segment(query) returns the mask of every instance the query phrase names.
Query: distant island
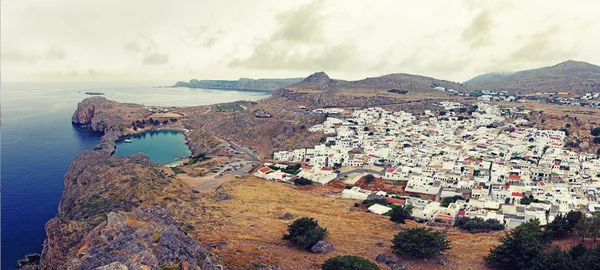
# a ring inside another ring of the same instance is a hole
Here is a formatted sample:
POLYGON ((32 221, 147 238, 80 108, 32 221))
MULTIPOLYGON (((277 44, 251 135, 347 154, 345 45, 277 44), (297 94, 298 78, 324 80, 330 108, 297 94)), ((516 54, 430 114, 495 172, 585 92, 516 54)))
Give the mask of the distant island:
POLYGON ((295 78, 273 79, 257 79, 241 78, 237 80, 201 80, 193 79, 188 82, 180 81, 176 83, 173 87, 203 88, 208 89, 238 90, 239 91, 271 91, 287 87, 287 86, 301 82, 304 78, 295 78))
POLYGON ((92 96, 100 95, 104 95, 104 93, 100 92, 85 92, 86 95, 94 95, 92 96))

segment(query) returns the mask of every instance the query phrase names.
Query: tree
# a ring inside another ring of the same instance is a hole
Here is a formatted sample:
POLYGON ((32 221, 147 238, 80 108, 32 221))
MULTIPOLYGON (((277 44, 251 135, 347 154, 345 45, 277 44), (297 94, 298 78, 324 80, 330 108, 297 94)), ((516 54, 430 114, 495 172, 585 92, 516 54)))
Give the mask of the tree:
POLYGON ((445 116, 447 113, 444 111, 440 111, 439 114, 439 116, 445 116))
POLYGON ((445 207, 447 207, 452 203, 456 202, 458 200, 463 199, 462 196, 457 195, 452 197, 447 197, 441 202, 440 206, 445 207))
POLYGON ((450 249, 450 242, 447 238, 446 233, 428 228, 421 227, 404 230, 396 234, 392 241, 392 247, 393 251, 401 255, 416 258, 428 258, 437 256, 450 249))
POLYGON ((600 269, 600 245, 596 245, 595 247, 588 249, 586 253, 584 255, 577 259, 577 263, 581 266, 582 269, 600 269))
POLYGON ((531 262, 529 269, 536 270, 550 270, 548 269, 557 270, 567 270, 574 269, 575 262, 572 256, 566 251, 561 250, 559 247, 555 247, 553 250, 538 257, 531 262))
POLYGON ((581 243, 579 243, 579 244, 572 247, 569 251, 569 252, 572 257, 572 258, 576 260, 584 255, 588 250, 586 246, 581 243))
POLYGON ((505 226, 495 219, 489 219, 485 220, 481 218, 477 217, 472 218, 468 217, 459 217, 455 222, 454 227, 457 227, 462 230, 465 230, 471 233, 476 233, 493 231, 504 230, 505 226))
POLYGON ((574 231, 582 238, 582 244, 588 235, 591 229, 591 226, 590 221, 586 216, 582 217, 574 227, 574 231))
POLYGON ((363 129, 363 131, 369 131, 369 129, 366 125, 363 129))
POLYGON ((284 234, 282 240, 288 240, 295 246, 302 249, 309 250, 313 246, 319 241, 324 239, 327 234, 327 230, 319 226, 317 221, 312 218, 305 217, 298 219, 288 226, 288 234, 284 234))
POLYGON ((405 224, 405 220, 411 216, 412 212, 412 205, 408 204, 410 205, 400 206, 399 206, 392 208, 390 217, 390 221, 394 222, 395 224, 402 223, 400 224, 405 224))
POLYGON ((598 137, 594 137, 593 142, 596 144, 600 144, 600 136, 598 137))
POLYGON ((522 224, 509 233, 508 233, 500 239, 501 244, 491 249, 489 255, 484 258, 485 262, 490 266, 501 269, 527 269, 532 261, 544 255, 544 251, 545 245, 549 242, 539 224, 539 220, 534 220, 522 224))
POLYGON ((302 177, 299 177, 294 180, 294 184, 298 186, 302 186, 311 185, 312 183, 312 181, 306 178, 302 177))
POLYGON ((572 233, 575 226, 583 216, 582 212, 576 211, 570 211, 567 215, 563 216, 562 214, 557 215, 553 221, 546 226, 546 230, 554 237, 561 237, 566 236, 571 233, 572 233))
POLYGON ((167 125, 169 121, 165 119, 162 123, 163 125, 167 125))
POLYGON ((375 180, 375 176, 372 174, 367 174, 365 177, 365 181, 368 183, 370 183, 374 181, 375 180))
POLYGON ((380 268, 376 264, 368 260, 357 256, 347 255, 345 256, 338 256, 330 258, 324 262, 320 269, 324 270, 377 270, 380 268))
POLYGON ((591 130, 591 135, 594 136, 600 136, 600 127, 597 127, 591 130))

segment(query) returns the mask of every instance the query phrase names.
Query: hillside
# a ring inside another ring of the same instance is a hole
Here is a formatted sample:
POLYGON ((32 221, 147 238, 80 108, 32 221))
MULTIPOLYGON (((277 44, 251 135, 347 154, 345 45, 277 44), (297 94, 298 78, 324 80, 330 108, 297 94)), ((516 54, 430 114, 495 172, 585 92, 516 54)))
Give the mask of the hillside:
POLYGON ((378 106, 390 104, 397 104, 409 101, 438 100, 454 99, 456 97, 442 90, 434 89, 436 87, 440 87, 453 90, 467 92, 468 88, 460 84, 454 82, 416 75, 406 74, 391 74, 378 77, 370 78, 354 81, 349 81, 332 79, 324 72, 316 72, 300 82, 274 92, 274 97, 281 97, 311 106, 378 106), (396 89, 400 91, 408 91, 404 93, 394 93, 387 90, 396 89))
POLYGON ((553 66, 536 69, 519 71, 514 73, 492 73, 480 75, 464 83, 467 86, 473 90, 482 89, 496 91, 506 91, 514 93, 529 94, 537 92, 569 92, 575 94, 582 94, 590 92, 600 92, 600 66, 594 65, 584 62, 569 60, 553 66))
POLYGON ((303 78, 268 79, 257 79, 241 78, 238 80, 201 80, 193 79, 188 82, 179 81, 172 87, 181 87, 198 88, 213 89, 236 90, 264 90, 262 91, 274 90, 285 87, 298 82, 302 81, 303 78))

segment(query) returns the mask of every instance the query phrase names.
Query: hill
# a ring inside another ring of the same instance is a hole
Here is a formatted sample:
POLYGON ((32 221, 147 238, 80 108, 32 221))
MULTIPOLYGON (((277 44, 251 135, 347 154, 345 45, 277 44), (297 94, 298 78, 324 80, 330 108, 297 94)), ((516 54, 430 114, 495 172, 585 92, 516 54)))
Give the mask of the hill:
POLYGON ((238 80, 201 80, 193 79, 188 82, 179 81, 172 87, 181 87, 198 88, 213 89, 236 90, 246 91, 255 90, 270 91, 285 87, 303 80, 303 78, 266 79, 257 79, 241 78, 238 80))
POLYGON ((417 75, 397 73, 354 81, 332 79, 324 72, 316 72, 300 82, 274 92, 274 97, 283 97, 294 101, 312 106, 322 106, 326 107, 333 106, 377 106, 391 104, 397 104, 409 101, 436 100, 454 98, 450 93, 443 89, 467 92, 468 88, 458 83, 417 75))
POLYGON ((480 75, 464 83, 465 85, 473 90, 479 90, 506 91, 514 93, 527 94, 538 92, 568 92, 576 94, 582 94, 592 92, 600 92, 600 66, 598 66, 584 62, 569 60, 553 66, 535 69, 519 71, 514 73, 492 73, 480 75))

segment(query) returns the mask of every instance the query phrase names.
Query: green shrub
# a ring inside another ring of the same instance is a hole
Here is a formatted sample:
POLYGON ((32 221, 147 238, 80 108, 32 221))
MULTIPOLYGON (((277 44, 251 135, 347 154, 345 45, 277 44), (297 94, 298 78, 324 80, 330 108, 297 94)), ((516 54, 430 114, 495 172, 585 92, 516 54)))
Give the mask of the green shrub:
POLYGON ((598 127, 591 130, 591 135, 594 136, 600 136, 600 127, 598 127))
POLYGON ((172 171, 176 174, 186 173, 186 171, 179 167, 171 167, 172 171))
POLYGON ((446 233, 428 228, 420 227, 418 228, 414 228, 402 231, 395 235, 394 239, 392 241, 392 247, 393 251, 401 255, 416 258, 428 258, 437 256, 450 249, 450 242, 447 238, 446 233))
POLYGON ((397 223, 405 224, 405 220, 409 218, 412 213, 412 205, 408 205, 404 206, 401 206, 393 207, 390 214, 390 221, 395 222, 393 223, 399 224, 397 223))
POLYGON ((312 183, 312 181, 303 177, 299 177, 294 180, 294 185, 300 186, 304 186, 311 185, 312 183))
POLYGON ((379 267, 374 263, 368 260, 357 256, 347 255, 345 256, 338 256, 330 258, 324 262, 320 269, 324 270, 379 270, 379 267))
POLYGON ((304 217, 294 221, 293 223, 288 226, 288 234, 284 234, 282 240, 288 240, 295 246, 302 249, 309 250, 313 246, 319 241, 324 239, 327 233, 326 229, 319 226, 317 221, 312 218, 304 217))
POLYGON ((489 219, 485 220, 481 218, 477 217, 473 218, 467 217, 459 217, 455 222, 454 226, 462 230, 465 230, 471 233, 489 232, 492 231, 504 230, 505 226, 497 220, 493 219, 489 219))
POLYGON ((440 206, 445 207, 447 207, 452 203, 456 202, 458 200, 464 199, 460 196, 457 195, 452 197, 447 197, 441 202, 440 206))
POLYGON ((392 89, 388 89, 390 90, 386 90, 391 93, 402 94, 407 94, 408 92, 408 90, 404 90, 392 89))
POLYGON ((370 183, 374 181, 375 180, 375 176, 372 174, 367 174, 365 177, 365 181, 368 183, 370 183))

